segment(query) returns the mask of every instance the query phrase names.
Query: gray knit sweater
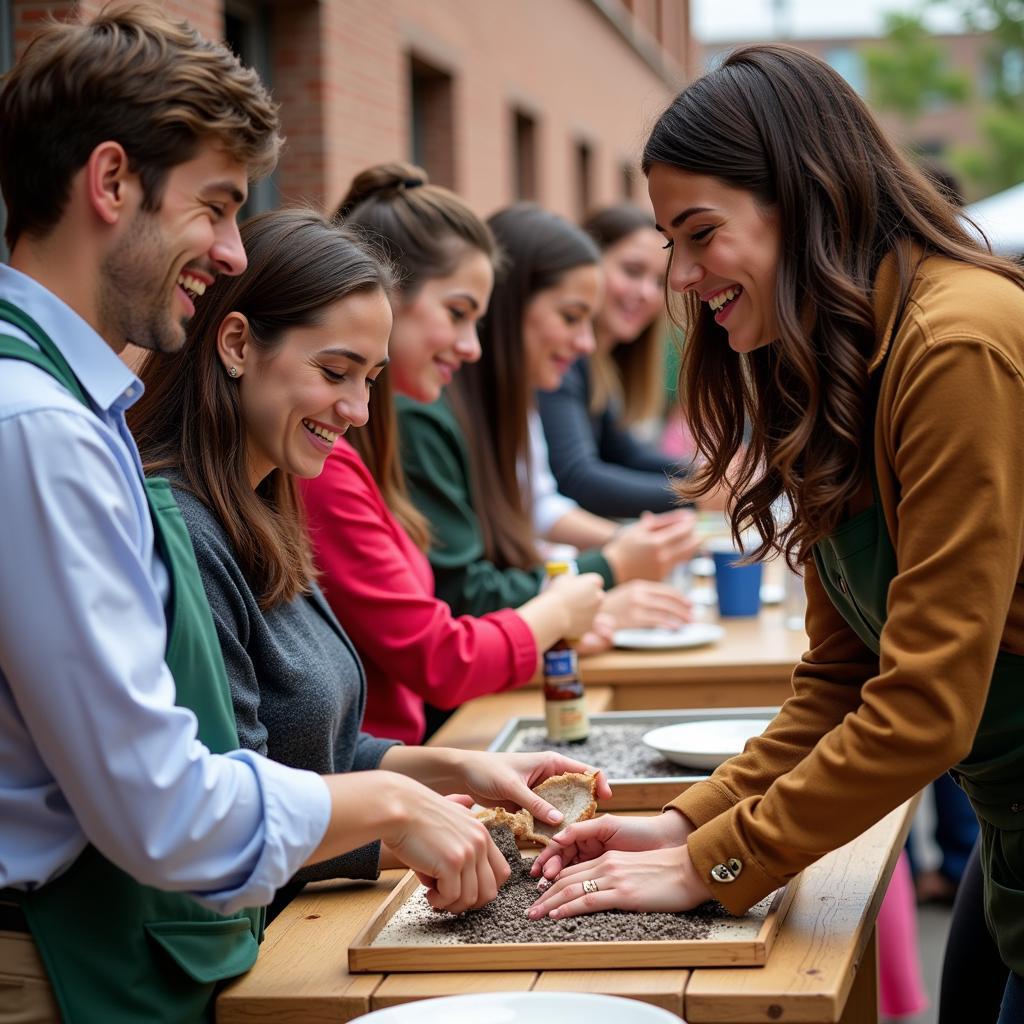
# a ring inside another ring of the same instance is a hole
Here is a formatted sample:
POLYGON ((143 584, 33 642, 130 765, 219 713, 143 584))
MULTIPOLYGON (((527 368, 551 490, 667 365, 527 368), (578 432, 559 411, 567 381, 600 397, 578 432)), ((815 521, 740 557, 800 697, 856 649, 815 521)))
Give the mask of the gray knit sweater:
MULTIPOLYGON (((287 765, 324 774, 375 769, 394 741, 378 739, 359 731, 365 704, 366 681, 358 655, 316 585, 311 593, 263 613, 237 562, 226 533, 213 513, 192 494, 176 487, 174 493, 192 541, 202 579, 214 619, 232 693, 240 745, 287 765)), ((301 871, 295 880, 308 881, 329 878, 376 878, 379 872, 379 842, 301 871)))

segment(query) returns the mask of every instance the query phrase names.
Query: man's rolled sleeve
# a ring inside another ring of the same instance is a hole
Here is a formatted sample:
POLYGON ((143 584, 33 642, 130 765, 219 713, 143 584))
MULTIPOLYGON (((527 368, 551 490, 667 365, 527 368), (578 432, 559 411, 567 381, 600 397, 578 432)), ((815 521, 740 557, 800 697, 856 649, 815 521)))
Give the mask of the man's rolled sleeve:
POLYGON ((307 860, 323 839, 331 817, 331 799, 324 779, 315 773, 294 769, 263 758, 251 751, 239 750, 225 756, 247 763, 256 777, 263 804, 264 827, 252 836, 249 848, 239 858, 242 862, 255 851, 256 861, 251 873, 236 886, 227 890, 191 893, 197 902, 219 913, 232 914, 248 906, 269 904, 283 881, 292 877, 307 860))

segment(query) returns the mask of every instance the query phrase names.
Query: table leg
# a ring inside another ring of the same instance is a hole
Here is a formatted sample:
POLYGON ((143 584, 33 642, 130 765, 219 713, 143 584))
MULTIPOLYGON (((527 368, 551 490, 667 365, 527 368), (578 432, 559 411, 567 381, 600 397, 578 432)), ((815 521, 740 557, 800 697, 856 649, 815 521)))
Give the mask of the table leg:
POLYGON ((865 948, 839 1024, 878 1024, 878 985, 876 929, 872 928, 871 936, 865 948))

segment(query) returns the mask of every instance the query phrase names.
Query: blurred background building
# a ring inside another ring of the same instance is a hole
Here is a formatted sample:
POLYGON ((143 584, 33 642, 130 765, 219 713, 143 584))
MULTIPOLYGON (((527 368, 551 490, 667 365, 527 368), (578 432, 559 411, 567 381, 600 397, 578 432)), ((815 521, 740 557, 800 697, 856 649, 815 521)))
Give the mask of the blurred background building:
MULTIPOLYGON (((514 199, 534 199, 573 217, 600 203, 643 194, 635 165, 644 130, 691 73, 695 51, 689 33, 689 0, 278 0, 166 0, 166 9, 191 21, 204 35, 225 38, 246 62, 256 67, 279 100, 288 144, 275 176, 253 197, 256 209, 303 198, 333 208, 355 172, 376 161, 399 158, 423 165, 435 181, 457 189, 477 209, 486 213, 514 199)), ((87 13, 103 5, 99 0, 78 3, 0 0, 0 15, 18 53, 47 14, 66 17, 74 6, 87 13)))
MULTIPOLYGON (((678 89, 736 43, 782 38, 818 54, 848 79, 908 151, 945 162, 961 179, 969 202, 1024 182, 1024 5, 1018 0, 860 0, 853 4, 823 4, 816 0, 555 0, 162 0, 171 13, 187 18, 207 36, 223 38, 267 80, 280 104, 288 144, 274 177, 256 187, 247 213, 302 199, 331 210, 355 172, 374 162, 398 158, 422 164, 434 180, 455 188, 483 215, 515 199, 535 199, 572 218, 599 204, 646 196, 636 163, 646 129, 678 89)), ((46 17, 95 11, 103 0, 0 0, 0 69, 8 67, 46 17)))

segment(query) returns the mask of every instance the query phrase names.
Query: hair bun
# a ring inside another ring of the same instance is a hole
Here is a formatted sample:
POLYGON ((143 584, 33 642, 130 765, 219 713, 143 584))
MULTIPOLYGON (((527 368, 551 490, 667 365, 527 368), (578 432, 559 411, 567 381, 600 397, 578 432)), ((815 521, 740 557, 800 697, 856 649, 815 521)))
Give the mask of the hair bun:
POLYGON ((373 198, 384 201, 389 201, 406 191, 429 183, 429 178, 425 170, 414 165, 398 162, 390 162, 375 165, 363 171, 354 178, 347 193, 340 203, 335 219, 342 220, 363 203, 373 198))

